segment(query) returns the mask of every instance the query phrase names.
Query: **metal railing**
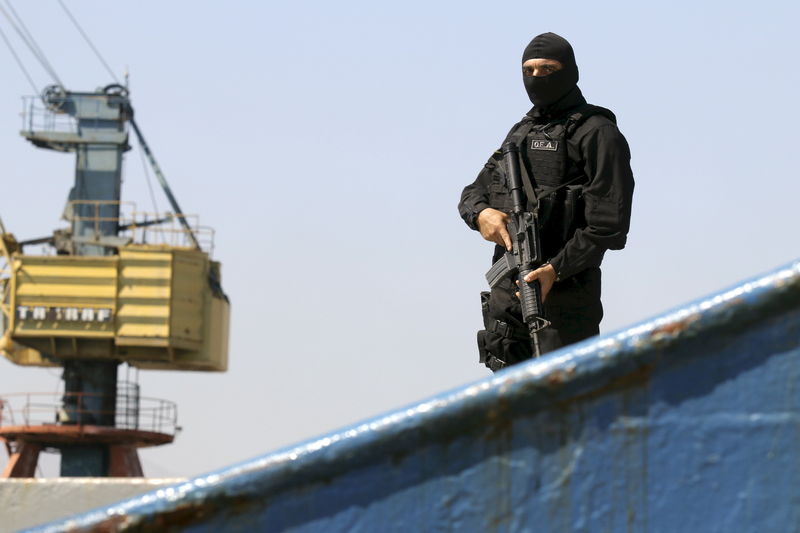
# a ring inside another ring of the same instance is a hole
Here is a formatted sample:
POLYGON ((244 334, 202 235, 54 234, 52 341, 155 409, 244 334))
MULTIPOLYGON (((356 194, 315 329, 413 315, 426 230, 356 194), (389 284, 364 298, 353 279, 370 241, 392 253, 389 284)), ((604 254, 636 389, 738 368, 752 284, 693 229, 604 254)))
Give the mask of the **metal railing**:
POLYGON ((65 217, 70 223, 79 222, 89 223, 93 228, 95 235, 102 235, 101 226, 108 223, 115 223, 119 229, 119 236, 129 238, 133 243, 166 245, 177 247, 195 248, 188 230, 181 224, 181 219, 186 220, 202 250, 213 257, 215 232, 212 228, 200 225, 198 215, 180 215, 173 213, 155 213, 136 210, 136 203, 110 200, 74 200, 69 202, 65 217), (109 215, 108 211, 117 212, 113 215, 109 215))
POLYGON ((0 398, 0 428, 7 426, 80 425, 98 425, 93 422, 104 417, 114 417, 114 428, 155 432, 174 436, 179 429, 177 422, 177 405, 171 401, 140 396, 138 384, 127 382, 119 382, 116 395, 112 397, 91 393, 23 393, 7 394, 0 398), (105 409, 97 408, 97 405, 108 405, 105 409))
POLYGON ((23 109, 21 114, 22 122, 22 130, 29 132, 39 131, 52 132, 77 133, 78 129, 78 124, 75 118, 65 113, 57 113, 43 105, 40 96, 23 96, 23 109))

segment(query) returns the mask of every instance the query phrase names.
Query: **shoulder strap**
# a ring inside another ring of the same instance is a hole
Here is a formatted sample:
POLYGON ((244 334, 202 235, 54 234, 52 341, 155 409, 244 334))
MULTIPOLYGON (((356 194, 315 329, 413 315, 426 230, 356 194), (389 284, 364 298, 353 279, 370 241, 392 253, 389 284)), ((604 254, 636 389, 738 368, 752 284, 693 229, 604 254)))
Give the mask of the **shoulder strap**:
POLYGON ((514 125, 506 137, 502 144, 512 141, 519 146, 521 146, 534 124, 530 118, 526 117, 521 121, 514 125))
POLYGON ((616 117, 613 112, 608 109, 590 104, 585 104, 581 106, 568 117, 567 122, 565 135, 568 139, 580 125, 587 119, 595 115, 600 115, 604 116, 616 124, 616 117))

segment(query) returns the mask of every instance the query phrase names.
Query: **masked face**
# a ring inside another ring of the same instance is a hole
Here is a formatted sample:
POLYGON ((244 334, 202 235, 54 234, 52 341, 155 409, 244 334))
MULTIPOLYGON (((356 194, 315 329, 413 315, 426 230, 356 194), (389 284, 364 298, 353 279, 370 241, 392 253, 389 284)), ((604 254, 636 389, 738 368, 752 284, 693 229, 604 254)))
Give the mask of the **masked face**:
POLYGON ((573 79, 569 72, 565 72, 560 62, 543 59, 532 59, 523 66, 524 84, 530 99, 536 107, 546 107, 557 101, 575 86, 573 79), (538 61, 549 62, 541 67, 525 66, 529 63, 538 61))
POLYGON ((564 38, 552 33, 545 33, 534 38, 525 50, 523 57, 523 79, 528 96, 534 105, 538 107, 546 107, 553 104, 562 98, 576 86, 578 79, 578 71, 571 46, 564 38))

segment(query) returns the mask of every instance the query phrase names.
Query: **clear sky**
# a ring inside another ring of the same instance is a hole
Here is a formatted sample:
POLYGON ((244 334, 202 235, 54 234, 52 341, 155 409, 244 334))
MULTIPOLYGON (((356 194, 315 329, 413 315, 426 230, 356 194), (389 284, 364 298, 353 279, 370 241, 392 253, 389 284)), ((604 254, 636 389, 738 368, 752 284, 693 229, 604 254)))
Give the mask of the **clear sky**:
MULTIPOLYGON (((604 265, 604 332, 613 331, 797 258, 798 148, 798 7, 790 1, 556 2, 355 2, 65 1, 120 78, 127 66, 136 118, 184 209, 216 229, 216 258, 223 262, 223 285, 233 301, 230 370, 225 374, 141 372, 142 395, 178 401, 182 432, 173 445, 141 452, 146 475, 189 476, 273 450, 488 375, 477 363, 475 332, 481 327, 478 293, 483 290, 492 247, 464 225, 455 209, 461 191, 530 105, 521 83, 520 58, 525 45, 538 33, 554 30, 572 42, 581 74, 580 86, 590 102, 612 108, 631 147, 636 184, 632 225, 626 250, 608 253, 604 265)), ((0 217, 20 240, 46 235, 64 223, 58 220, 73 179, 74 156, 34 148, 19 136, 21 97, 33 92, 5 47, 0 46, 0 217)), ((69 90, 92 90, 112 81, 54 0, 12 1, 69 90)), ((0 359, 0 393, 58 390, 58 371, 18 367, 0 359)), ((151 207, 139 154, 134 149, 127 154, 123 198, 151 207)), ((51 82, 17 40, 13 40, 40 88, 51 82)), ((47 460, 42 473, 56 476, 58 463, 47 460)), ((0 27, 13 37, 11 28, 0 18, 0 27)))

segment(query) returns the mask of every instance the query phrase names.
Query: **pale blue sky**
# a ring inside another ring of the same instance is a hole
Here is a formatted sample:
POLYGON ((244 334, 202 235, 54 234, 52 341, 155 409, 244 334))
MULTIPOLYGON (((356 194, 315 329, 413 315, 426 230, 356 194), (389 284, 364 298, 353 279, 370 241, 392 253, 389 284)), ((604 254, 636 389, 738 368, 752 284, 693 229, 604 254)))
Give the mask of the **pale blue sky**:
MULTIPOLYGON (((141 372, 142 394, 177 401, 184 431, 173 445, 141 454, 148 476, 191 475, 246 458, 488 375, 476 362, 475 332, 480 326, 479 300, 492 247, 462 223, 455 208, 462 187, 470 182, 509 129, 530 107, 518 72, 522 49, 535 34, 552 30, 572 41, 581 74, 580 86, 590 102, 612 108, 630 144, 637 183, 628 248, 608 254, 604 266, 604 332, 612 331, 796 258, 797 163, 798 9, 794 2, 402 2, 66 1, 119 76, 129 67, 132 101, 140 124, 183 207, 217 230, 216 257, 223 262, 223 284, 232 299, 231 365, 228 374, 141 372)), ((35 149, 18 136, 20 96, 32 91, 5 48, 1 49, 0 158, 3 162, 0 216, 18 238, 38 237, 61 225, 58 219, 73 178, 74 156, 35 149)), ((88 91, 111 81, 54 0, 13 2, 68 88, 88 91)), ((0 392, 55 391, 60 381, 56 371, 20 368, 1 360, 0 392)), ((143 207, 151 206, 138 153, 128 153, 123 194, 143 207)), ((40 88, 50 82, 27 53, 23 55, 40 88)), ((52 461, 45 464, 45 474, 56 473, 52 461)))

